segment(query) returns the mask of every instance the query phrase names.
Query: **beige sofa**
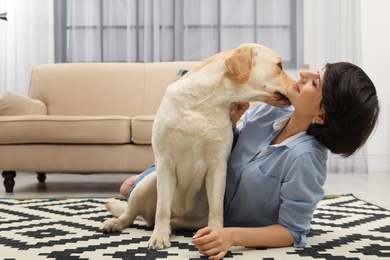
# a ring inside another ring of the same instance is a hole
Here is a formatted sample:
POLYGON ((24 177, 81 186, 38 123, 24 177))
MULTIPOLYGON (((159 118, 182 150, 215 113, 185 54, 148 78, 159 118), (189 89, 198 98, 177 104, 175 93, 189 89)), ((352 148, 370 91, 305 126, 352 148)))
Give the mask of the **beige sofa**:
POLYGON ((151 143, 151 131, 154 117, 167 86, 176 79, 180 70, 189 70, 196 66, 199 62, 162 62, 160 63, 78 63, 41 65, 33 68, 31 75, 28 97, 12 93, 5 93, 0 98, 0 169, 4 178, 4 185, 7 192, 13 192, 15 172, 37 172, 39 181, 44 183, 47 173, 138 173, 150 166, 154 161, 151 143))

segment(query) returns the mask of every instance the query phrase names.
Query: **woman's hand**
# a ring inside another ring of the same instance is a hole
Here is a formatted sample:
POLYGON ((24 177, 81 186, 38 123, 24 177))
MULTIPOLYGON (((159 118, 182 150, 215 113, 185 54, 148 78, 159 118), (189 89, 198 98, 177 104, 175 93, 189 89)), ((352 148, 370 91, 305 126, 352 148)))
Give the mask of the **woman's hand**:
POLYGON ((232 123, 232 128, 235 128, 237 123, 237 122, 249 107, 249 102, 236 102, 231 104, 230 115, 230 116, 232 123))
POLYGON ((199 251, 203 254, 210 257, 208 259, 222 259, 227 253, 229 249, 233 244, 232 238, 228 229, 220 227, 205 227, 205 228, 198 230, 194 236, 192 242, 199 251))
POLYGON ((287 228, 279 224, 273 224, 273 225, 262 227, 231 227, 227 228, 217 227, 206 227, 197 231, 193 238, 192 242, 201 253, 209 257, 209 259, 221 259, 225 256, 232 245, 248 247, 254 248, 259 247, 282 247, 293 246, 295 239, 287 228))

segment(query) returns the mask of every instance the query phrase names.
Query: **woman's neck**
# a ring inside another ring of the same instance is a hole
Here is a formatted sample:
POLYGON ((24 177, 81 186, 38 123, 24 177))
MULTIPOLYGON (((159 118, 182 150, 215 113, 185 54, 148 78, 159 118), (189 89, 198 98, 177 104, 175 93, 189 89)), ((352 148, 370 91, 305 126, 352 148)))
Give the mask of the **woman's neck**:
POLYGON ((272 144, 279 144, 283 142, 285 140, 301 132, 306 131, 311 122, 311 120, 309 119, 299 118, 295 116, 294 117, 294 112, 293 115, 284 127, 274 139, 271 143, 272 144))

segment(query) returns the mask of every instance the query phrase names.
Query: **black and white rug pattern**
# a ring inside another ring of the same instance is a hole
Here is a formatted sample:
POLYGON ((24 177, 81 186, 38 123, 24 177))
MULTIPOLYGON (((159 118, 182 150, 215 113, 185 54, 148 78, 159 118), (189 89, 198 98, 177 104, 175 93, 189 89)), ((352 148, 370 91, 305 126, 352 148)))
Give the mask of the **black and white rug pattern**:
MULTIPOLYGON (((191 238, 195 232, 187 231, 174 231, 171 238, 172 244, 171 248, 165 250, 157 251, 147 249, 147 242, 152 232, 152 228, 147 228, 142 221, 137 221, 134 226, 126 229, 119 233, 101 233, 98 228, 105 219, 111 217, 104 207, 105 203, 119 198, 70 198, 66 199, 30 199, 26 200, 0 199, 0 259, 67 259, 71 260, 94 259, 208 259, 201 255, 191 243, 191 238)), ((290 247, 275 249, 232 247, 224 259, 261 259, 265 260, 308 259, 390 259, 390 212, 386 210, 358 199, 353 196, 341 196, 322 200, 319 204, 312 222, 312 230, 308 239, 308 246, 303 249, 290 247)))

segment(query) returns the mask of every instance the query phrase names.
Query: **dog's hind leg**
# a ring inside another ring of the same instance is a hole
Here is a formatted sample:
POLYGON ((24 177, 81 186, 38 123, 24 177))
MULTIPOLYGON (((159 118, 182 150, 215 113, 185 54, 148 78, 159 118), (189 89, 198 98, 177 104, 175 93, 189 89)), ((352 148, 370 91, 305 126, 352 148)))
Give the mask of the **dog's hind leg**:
POLYGON ((119 202, 109 202, 105 204, 105 208, 115 217, 118 217, 124 213, 125 213, 127 206, 127 202, 121 201, 119 202))
POLYGON ((130 195, 126 210, 124 213, 117 218, 112 218, 105 221, 99 228, 104 232, 113 232, 120 231, 123 229, 132 225, 136 217, 139 215, 147 222, 147 225, 153 225, 156 209, 156 201, 157 197, 156 190, 156 173, 151 173, 143 179, 134 189, 130 195))

